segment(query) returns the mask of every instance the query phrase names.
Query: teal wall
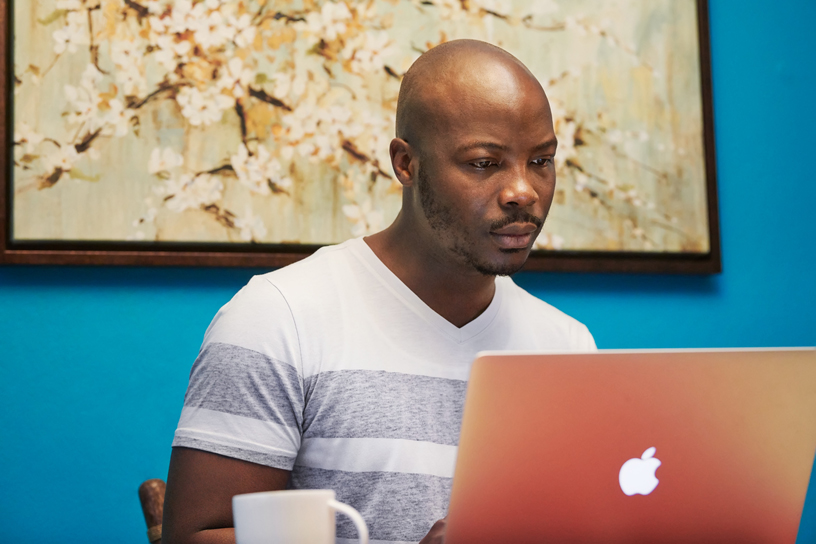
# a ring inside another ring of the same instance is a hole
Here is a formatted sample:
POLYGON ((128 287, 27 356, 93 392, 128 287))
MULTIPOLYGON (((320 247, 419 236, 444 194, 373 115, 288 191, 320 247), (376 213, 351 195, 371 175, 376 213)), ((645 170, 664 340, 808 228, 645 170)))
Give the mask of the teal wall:
MULTIPOLYGON (((135 489, 142 480, 166 474, 171 441, 191 364, 210 317, 257 270, 109 268, 0 267, 0 541, 12 543, 146 542, 135 489)), ((516 278, 525 288, 587 323, 602 348, 816 345, 816 244, 814 150, 815 100, 816 2, 753 0, 730 2, 710 0, 724 273, 711 277, 543 274, 526 273, 516 278)), ((816 543, 816 486, 813 483, 798 541, 816 543)))

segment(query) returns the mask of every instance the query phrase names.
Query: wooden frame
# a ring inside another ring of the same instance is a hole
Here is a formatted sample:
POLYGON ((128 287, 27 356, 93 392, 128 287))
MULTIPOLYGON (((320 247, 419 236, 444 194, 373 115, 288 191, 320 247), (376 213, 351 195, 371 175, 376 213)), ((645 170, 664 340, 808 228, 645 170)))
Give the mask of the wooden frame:
MULTIPOLYGON (((11 70, 14 65, 10 29, 13 24, 12 11, 13 0, 0 0, 0 86, 3 90, 3 99, 0 105, 0 144, 5 151, 0 159, 0 258, 0 264, 117 265, 279 267, 301 259, 319 247, 315 245, 257 244, 214 244, 130 242, 48 242, 14 241, 11 235, 13 158, 12 154, 13 116, 13 99, 11 70)), ((703 129, 710 251, 704 254, 630 252, 534 251, 524 270, 562 271, 708 274, 721 272, 712 98, 708 13, 707 0, 697 0, 697 5, 703 113, 703 129)))

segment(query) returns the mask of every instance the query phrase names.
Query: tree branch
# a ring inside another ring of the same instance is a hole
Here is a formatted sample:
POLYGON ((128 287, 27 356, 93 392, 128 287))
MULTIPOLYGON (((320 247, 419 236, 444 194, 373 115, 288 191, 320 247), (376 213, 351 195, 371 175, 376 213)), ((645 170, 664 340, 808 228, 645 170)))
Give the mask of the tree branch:
POLYGON ((162 93, 168 91, 173 91, 177 90, 181 87, 187 86, 187 83, 182 83, 171 85, 165 82, 161 84, 157 89, 148 95, 143 100, 138 100, 134 97, 128 97, 127 102, 127 107, 130 109, 139 109, 162 93))
POLYGON ((87 13, 89 29, 89 51, 91 56, 92 62, 99 72, 109 76, 109 72, 102 69, 99 65, 99 45, 94 43, 94 36, 92 16, 92 11, 99 9, 98 5, 97 7, 88 9, 87 13))
POLYGON ((215 216, 216 221, 228 228, 236 228, 233 219, 236 215, 228 210, 222 210, 217 204, 209 204, 201 207, 202 210, 215 216))
POLYGON ((141 20, 149 15, 149 10, 147 7, 140 4, 133 0, 124 0, 126 6, 132 9, 137 12, 138 18, 141 20))
POLYGON ((204 172, 197 173, 196 176, 203 174, 208 174, 213 175, 218 174, 222 172, 235 172, 233 166, 230 164, 226 164, 204 172))
POLYGON ((43 179, 42 180, 39 185, 39 189, 44 189, 49 188, 56 184, 64 173, 64 169, 57 167, 53 173, 43 179))
POLYGON ((90 148, 91 144, 101 133, 103 129, 99 128, 95 132, 87 134, 81 143, 77 144, 74 146, 78 154, 86 151, 90 148))
POLYGON ((254 89, 250 87, 249 92, 250 96, 256 98, 274 106, 290 112, 293 109, 282 101, 268 94, 262 89, 254 89))
POLYGON ((342 149, 348 153, 354 158, 364 163, 372 163, 376 168, 374 174, 390 180, 392 178, 381 169, 376 161, 373 160, 365 154, 358 150, 352 142, 348 140, 344 140, 342 144, 342 149))
POLYGON ((247 124, 246 120, 245 111, 242 104, 241 104, 240 100, 236 100, 235 106, 235 110, 239 118, 240 122, 241 138, 244 145, 251 155, 252 154, 247 145, 247 124))

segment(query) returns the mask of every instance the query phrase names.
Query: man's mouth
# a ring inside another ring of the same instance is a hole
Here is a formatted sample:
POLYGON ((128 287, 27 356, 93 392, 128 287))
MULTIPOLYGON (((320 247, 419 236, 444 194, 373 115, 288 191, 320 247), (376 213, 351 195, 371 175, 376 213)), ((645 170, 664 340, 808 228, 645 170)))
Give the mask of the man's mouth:
POLYGON ((503 249, 520 249, 529 247, 533 241, 533 237, 538 229, 538 226, 532 223, 514 223, 498 229, 490 231, 491 238, 503 249))

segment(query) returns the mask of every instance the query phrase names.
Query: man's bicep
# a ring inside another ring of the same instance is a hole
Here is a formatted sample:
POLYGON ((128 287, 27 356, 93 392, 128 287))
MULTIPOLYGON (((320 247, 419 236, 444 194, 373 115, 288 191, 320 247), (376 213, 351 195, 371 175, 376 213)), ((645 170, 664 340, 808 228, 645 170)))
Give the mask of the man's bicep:
POLYGON ((164 509, 163 530, 163 544, 211 543, 235 541, 229 531, 215 531, 233 526, 231 498, 237 494, 285 489, 291 471, 266 466, 203 451, 175 446, 172 453, 168 475, 164 509))

